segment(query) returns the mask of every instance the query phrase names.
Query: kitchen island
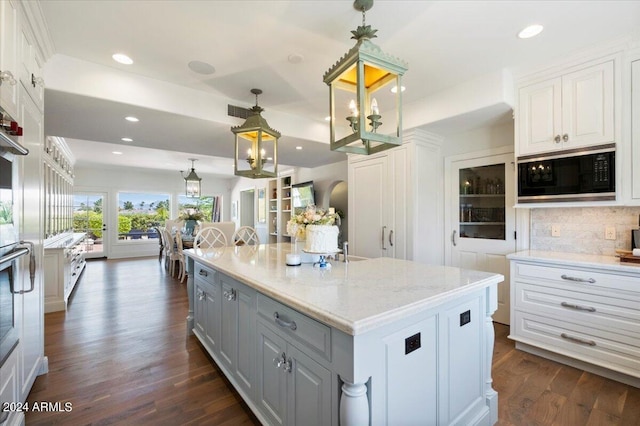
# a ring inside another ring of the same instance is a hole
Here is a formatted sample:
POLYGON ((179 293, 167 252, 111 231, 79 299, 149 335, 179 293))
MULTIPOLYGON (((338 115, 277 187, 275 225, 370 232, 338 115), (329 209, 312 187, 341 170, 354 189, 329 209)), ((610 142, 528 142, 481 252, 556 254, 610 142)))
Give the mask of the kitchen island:
POLYGON ((502 275, 386 258, 370 259, 347 263, 332 261, 331 269, 322 269, 309 264, 286 266, 286 255, 296 249, 290 243, 186 250, 190 307, 187 324, 258 418, 265 424, 418 424, 422 425, 465 424, 489 425, 497 422, 497 394, 491 387, 491 367, 494 337, 491 316, 497 306, 496 285, 504 279, 502 275))

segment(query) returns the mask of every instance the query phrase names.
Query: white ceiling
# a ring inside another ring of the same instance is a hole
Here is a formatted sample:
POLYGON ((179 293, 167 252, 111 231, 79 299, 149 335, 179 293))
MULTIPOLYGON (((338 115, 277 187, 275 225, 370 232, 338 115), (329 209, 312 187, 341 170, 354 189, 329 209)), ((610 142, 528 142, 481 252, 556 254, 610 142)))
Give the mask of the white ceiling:
MULTIPOLYGON (((265 92, 258 98, 266 119, 283 134, 279 151, 280 164, 310 167, 342 160, 345 155, 328 151, 328 125, 323 121, 328 112, 328 89, 322 80, 323 73, 354 45, 350 32, 361 23, 362 15, 353 9, 351 0, 174 1, 40 0, 55 53, 117 70, 201 91, 234 105, 249 107, 256 101, 248 91, 255 86, 265 92), (326 126, 326 141, 289 135, 287 122, 274 126, 269 117, 278 112, 326 126), (215 66, 214 74, 204 75, 191 71, 186 64, 197 59, 215 66), (110 55, 121 51, 134 59, 133 66, 115 64, 110 55), (303 60, 297 64, 289 60, 291 54, 303 60)), ((376 45, 410 64, 403 83, 407 88, 403 99, 406 109, 419 100, 478 77, 503 69, 519 72, 561 59, 569 54, 637 31, 640 26, 640 1, 411 1, 377 0, 367 15, 367 24, 378 29, 376 45), (517 31, 534 22, 546 26, 542 35, 525 41, 516 38, 517 31)), ((66 138, 80 165, 100 162, 125 163, 127 155, 116 158, 109 153, 115 148, 139 148, 134 154, 139 166, 166 168, 167 149, 174 152, 169 156, 188 166, 185 158, 199 158, 196 169, 219 174, 232 174, 231 161, 213 161, 209 156, 232 158, 234 141, 228 123, 62 91, 48 86, 45 95, 45 133, 66 138), (123 123, 122 116, 135 115, 142 119, 138 124, 123 123), (119 139, 127 135, 135 140, 127 146, 119 139)), ((444 133, 465 129, 460 119, 427 124, 425 128, 444 133)))

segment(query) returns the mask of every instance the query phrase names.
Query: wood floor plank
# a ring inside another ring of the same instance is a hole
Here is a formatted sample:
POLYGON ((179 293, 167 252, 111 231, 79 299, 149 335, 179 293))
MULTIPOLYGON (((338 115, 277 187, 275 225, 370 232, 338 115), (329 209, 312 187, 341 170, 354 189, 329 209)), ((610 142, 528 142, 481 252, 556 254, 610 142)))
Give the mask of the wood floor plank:
MULTIPOLYGON (((49 360, 49 373, 38 377, 27 401, 72 402, 72 412, 29 412, 26 416, 26 425, 169 425, 259 425, 258 421, 194 336, 187 336, 185 319, 188 309, 186 286, 169 276, 157 258, 99 261, 89 261, 73 295, 67 312, 45 314, 45 353, 49 360)), ((494 389, 498 392, 498 426, 548 425, 569 426, 596 425, 640 426, 640 389, 629 386, 516 350, 507 326, 495 324, 495 341, 492 373, 494 389)))

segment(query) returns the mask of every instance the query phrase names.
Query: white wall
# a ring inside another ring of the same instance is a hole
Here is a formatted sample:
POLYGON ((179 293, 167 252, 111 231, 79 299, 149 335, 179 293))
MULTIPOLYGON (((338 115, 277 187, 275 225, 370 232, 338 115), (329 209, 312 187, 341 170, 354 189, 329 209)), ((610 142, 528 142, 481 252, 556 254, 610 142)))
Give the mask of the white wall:
MULTIPOLYGON (((185 192, 184 181, 178 171, 162 171, 147 169, 126 168, 90 166, 92 167, 75 167, 74 192, 102 192, 107 193, 108 203, 105 220, 107 225, 107 229, 112 231, 111 246, 108 250, 107 254, 109 258, 137 257, 157 255, 158 251, 158 240, 117 241, 117 198, 118 192, 133 192, 168 193, 171 197, 171 212, 170 217, 174 218, 178 215, 177 197, 185 192)), ((222 221, 230 220, 230 207, 231 185, 234 179, 225 179, 199 174, 202 179, 202 194, 207 195, 222 195, 222 221)))
POLYGON ((314 168, 298 168, 291 182, 296 183, 308 181, 314 181, 314 186, 316 203, 317 207, 328 208, 330 199, 331 191, 336 184, 341 181, 347 182, 348 177, 347 160, 323 166, 314 168))
POLYGON ((446 136, 442 148, 442 155, 445 157, 468 153, 506 146, 514 147, 514 126, 513 119, 509 121, 491 126, 478 128, 473 130, 461 133, 453 134, 446 136))

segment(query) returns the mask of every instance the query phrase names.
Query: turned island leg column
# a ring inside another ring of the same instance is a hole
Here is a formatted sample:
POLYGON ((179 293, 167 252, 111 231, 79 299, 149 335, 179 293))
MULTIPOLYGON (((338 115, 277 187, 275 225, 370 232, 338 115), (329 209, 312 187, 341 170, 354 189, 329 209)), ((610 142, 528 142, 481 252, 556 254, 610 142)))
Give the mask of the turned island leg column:
POLYGON ((189 308, 187 318, 186 316, 187 335, 192 335, 194 326, 194 299, 193 301, 194 281, 193 275, 194 267, 194 261, 190 256, 186 256, 186 260, 187 280, 187 289, 189 304, 189 308))
POLYGON ((342 393, 340 401, 340 426, 370 425, 369 415, 370 411, 366 384, 362 383, 351 383, 344 381, 342 387, 342 393))
POLYGON ((497 308, 497 283, 487 288, 487 306, 485 320, 485 392, 486 403, 490 411, 490 424, 495 424, 498 420, 498 393, 492 387, 492 362, 495 338, 495 334, 492 317, 497 308))

